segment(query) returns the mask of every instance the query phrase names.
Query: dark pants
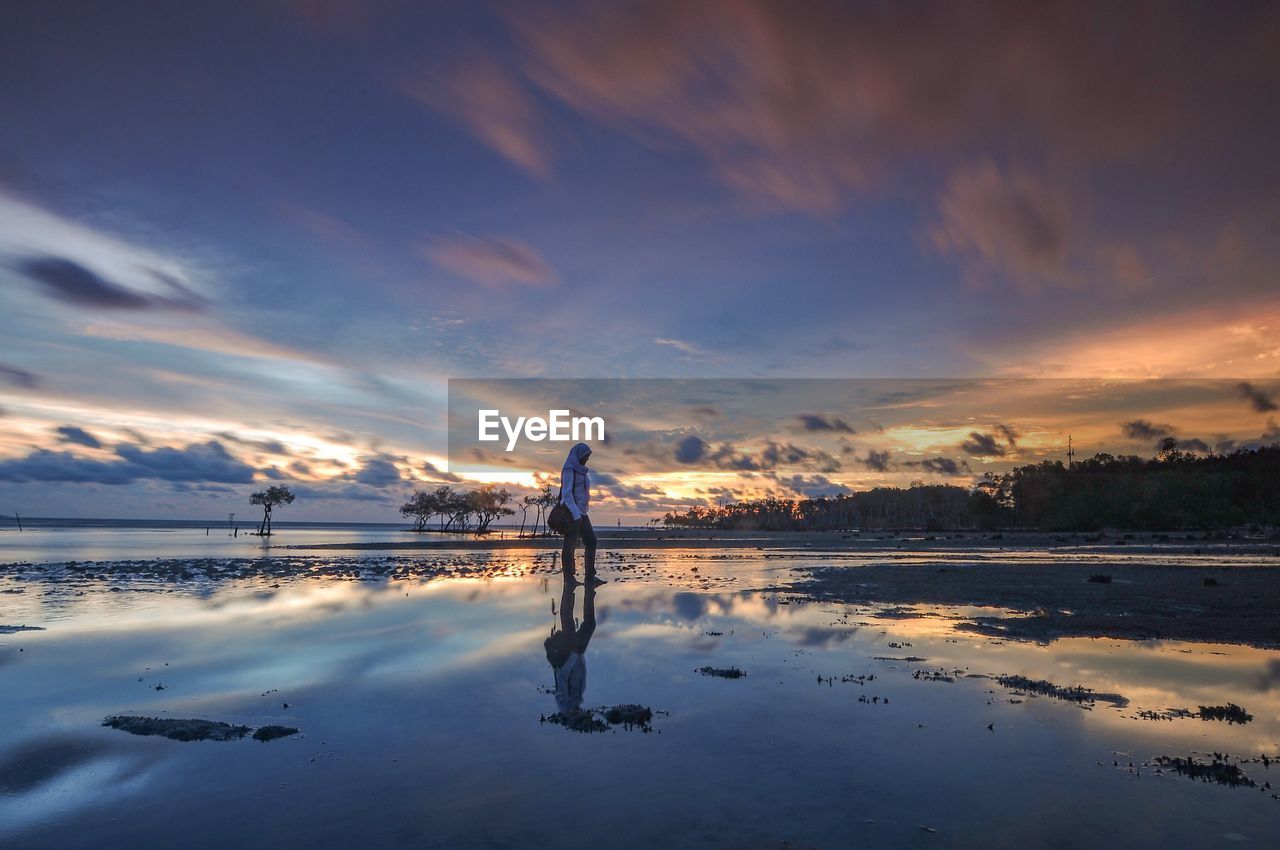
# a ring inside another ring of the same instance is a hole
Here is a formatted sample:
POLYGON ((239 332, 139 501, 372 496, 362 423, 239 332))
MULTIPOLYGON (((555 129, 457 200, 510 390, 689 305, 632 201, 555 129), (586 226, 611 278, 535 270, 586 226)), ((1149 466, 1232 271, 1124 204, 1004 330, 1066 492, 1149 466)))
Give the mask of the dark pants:
POLYGON ((591 577, 596 574, 595 559, 597 540, 595 533, 588 516, 584 515, 579 519, 571 524, 565 536, 562 552, 562 563, 563 571, 566 576, 573 576, 576 570, 575 559, 575 551, 579 538, 583 541, 585 552, 584 564, 586 577, 591 577))
POLYGON ((594 604, 596 591, 595 586, 588 586, 586 590, 582 623, 575 629, 574 617, 575 599, 575 585, 567 583, 563 587, 561 602, 561 628, 564 633, 574 637, 570 644, 573 651, 585 654, 590 640, 596 627, 595 608, 594 604))

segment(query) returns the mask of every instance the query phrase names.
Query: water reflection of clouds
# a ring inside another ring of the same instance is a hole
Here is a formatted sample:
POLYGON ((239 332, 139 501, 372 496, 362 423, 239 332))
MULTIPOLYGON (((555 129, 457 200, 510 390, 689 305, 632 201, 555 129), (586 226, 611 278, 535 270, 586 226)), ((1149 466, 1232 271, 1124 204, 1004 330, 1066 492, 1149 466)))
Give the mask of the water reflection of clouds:
POLYGON ((1255 686, 1257 691, 1266 692, 1275 689, 1280 689, 1280 658, 1270 658, 1264 665, 1262 671, 1258 675, 1255 686))
POLYGON ((782 631, 783 636, 799 646, 808 647, 830 647, 845 643, 857 633, 858 628, 838 628, 814 626, 801 627, 803 628, 786 629, 782 631))
MULTIPOLYGON (((1055 787, 1091 788, 1097 761, 1116 748, 1146 756, 1208 748, 1276 752, 1280 667, 1276 653, 1248 648, 1072 639, 1041 646, 954 632, 948 615, 979 612, 919 605, 908 619, 876 619, 880 606, 781 603, 773 592, 700 592, 658 581, 606 584, 599 596, 610 623, 593 638, 592 704, 638 701, 666 711, 663 739, 629 740, 628 769, 648 771, 661 807, 674 763, 691 776, 704 764, 717 764, 717 780, 751 775, 769 797, 803 807, 781 783, 802 766, 826 783, 846 782, 850 758, 883 770, 880 785, 918 808, 918 789, 937 782, 965 805, 982 805, 963 790, 973 783, 989 795, 1017 794, 1018 786, 1051 773, 1055 787), (1126 711, 1100 705, 1090 712, 1044 697, 1013 705, 994 681, 959 677, 952 684, 913 681, 910 673, 922 667, 1019 674, 1124 694, 1134 701, 1126 711), (1245 728, 1190 720, 1155 723, 1130 719, 1138 708, 1187 707, 1230 700, 1247 707, 1258 719, 1245 728), (694 669, 707 664, 745 668, 749 677, 733 683, 698 676, 694 669), (839 675, 876 673, 866 688, 839 681, 839 675), (888 708, 858 704, 860 695, 890 697, 888 708), (874 656, 924 656, 928 662, 875 661, 874 656), (751 772, 772 758, 777 770, 762 778, 751 772), (814 685, 816 675, 838 677, 833 685, 814 685), (678 757, 665 747, 682 741, 678 757)), ((548 679, 543 647, 560 589, 538 577, 512 581, 454 581, 388 584, 303 580, 287 583, 268 598, 247 585, 226 587, 214 607, 182 595, 153 596, 109 622, 94 602, 88 609, 105 626, 91 632, 80 623, 22 637, 63 651, 33 653, 5 674, 19 683, 20 700, 0 707, 9 721, 0 740, 41 742, 47 733, 27 719, 40 707, 57 706, 63 722, 93 726, 105 712, 129 709, 176 716, 200 715, 251 723, 286 721, 363 757, 325 763, 324 771, 288 773, 289 788, 323 799, 334 776, 395 802, 418 782, 445 788, 465 761, 467 782, 502 789, 512 776, 548 772, 548 747, 613 747, 615 740, 541 736, 535 717, 549 708, 535 684, 548 679), (166 662, 163 693, 136 681, 141 665, 166 662), (433 753, 409 772, 405 751, 433 753)), ((273 788, 243 769, 289 772, 288 747, 247 745, 221 769, 204 760, 229 750, 122 736, 126 743, 59 772, 88 806, 123 788, 144 789, 109 759, 132 751, 164 753, 163 772, 205 789, 225 784, 231 774, 260 790, 273 788)), ((573 775, 603 781, 590 765, 573 765, 573 775)), ((146 791, 136 795, 132 816, 145 819, 146 791)), ((72 818, 74 809, 42 809, 45 818, 72 818)), ((523 786, 510 805, 538 792, 523 786)), ((14 827, 0 815, 0 833, 14 827)))
MULTIPOLYGON (((1154 747, 1185 746, 1204 747, 1204 735, 1209 732, 1216 748, 1238 752, 1276 751, 1280 737, 1280 688, 1259 688, 1264 676, 1280 672, 1280 660, 1273 651, 1241 646, 1154 641, 1134 642, 1087 638, 1064 638, 1049 644, 962 638, 947 633, 948 621, 929 618, 885 621, 880 645, 893 641, 910 645, 909 654, 928 657, 927 668, 957 668, 985 674, 1017 674, 1066 686, 1080 685, 1100 693, 1118 693, 1131 701, 1123 711, 1100 705, 1091 714, 1094 722, 1154 747), (1139 710, 1197 709, 1199 705, 1219 705, 1228 702, 1239 703, 1255 715, 1255 722, 1239 727, 1191 719, 1158 722, 1132 719, 1139 710)), ((1039 698, 1039 702, 1053 704, 1049 698, 1039 698)))
POLYGON ((139 791, 146 785, 157 759, 96 738, 70 735, 55 735, 25 741, 0 753, 0 838, 37 823, 68 814, 83 807, 129 796, 139 791))

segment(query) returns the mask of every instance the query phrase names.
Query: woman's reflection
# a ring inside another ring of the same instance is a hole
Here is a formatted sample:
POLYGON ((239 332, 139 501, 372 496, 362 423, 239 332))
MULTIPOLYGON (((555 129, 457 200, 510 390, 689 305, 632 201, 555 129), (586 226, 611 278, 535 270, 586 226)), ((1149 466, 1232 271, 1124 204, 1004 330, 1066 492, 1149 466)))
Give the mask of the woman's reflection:
POLYGON ((596 589, 594 585, 586 585, 581 625, 575 625, 574 615, 577 583, 567 579, 563 584, 560 606, 560 627, 558 631, 553 626, 552 633, 544 642, 547 659, 554 671, 556 705, 559 713, 568 717, 581 712, 587 674, 585 655, 588 645, 596 627, 595 610, 596 589))
POLYGON ((574 613, 577 588, 582 586, 571 577, 563 581, 559 612, 559 630, 553 625, 551 634, 544 642, 546 657, 553 670, 555 685, 554 694, 557 710, 553 715, 541 715, 540 721, 561 725, 573 731, 588 733, 605 731, 619 727, 650 732, 654 713, 649 707, 632 703, 583 709, 583 701, 587 674, 585 654, 596 627, 595 599, 596 587, 590 583, 584 587, 583 617, 580 624, 575 625, 574 613))

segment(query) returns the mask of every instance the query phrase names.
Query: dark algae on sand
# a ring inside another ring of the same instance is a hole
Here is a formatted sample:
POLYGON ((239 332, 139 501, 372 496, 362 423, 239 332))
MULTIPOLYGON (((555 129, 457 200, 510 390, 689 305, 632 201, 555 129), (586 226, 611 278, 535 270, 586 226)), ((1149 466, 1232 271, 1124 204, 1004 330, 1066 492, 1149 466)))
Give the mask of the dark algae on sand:
POLYGON ((250 726, 234 725, 225 722, 196 719, 170 719, 125 715, 114 715, 106 718, 102 725, 121 730, 140 736, 161 736, 183 742, 208 740, 223 741, 240 739, 250 732, 250 726))
POLYGON ((212 740, 217 741, 240 740, 251 733, 255 740, 265 742, 296 734, 301 730, 295 728, 277 725, 266 725, 255 730, 245 725, 235 725, 220 721, 147 717, 132 715, 114 715, 106 718, 101 725, 142 736, 160 736, 184 742, 212 740))

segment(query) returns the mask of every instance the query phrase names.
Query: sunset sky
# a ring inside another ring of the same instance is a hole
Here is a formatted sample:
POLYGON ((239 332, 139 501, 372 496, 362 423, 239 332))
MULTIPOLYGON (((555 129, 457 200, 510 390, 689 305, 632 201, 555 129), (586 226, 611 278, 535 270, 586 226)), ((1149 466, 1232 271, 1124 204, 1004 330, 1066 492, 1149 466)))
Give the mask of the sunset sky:
MULTIPOLYGON (((1280 5, 1260 3, 961 3, 683 2, 574 4, 281 0, 194 5, 123 2, 7 4, 0 21, 0 512, 47 516, 214 517, 248 509, 247 493, 279 480, 300 494, 280 519, 391 521, 412 488, 446 481, 447 378, 1021 378, 1218 380, 1215 399, 1192 411, 1178 394, 1091 417, 1084 448, 1147 453, 1164 432, 1214 448, 1280 438, 1280 5)), ((840 406, 778 412, 778 432, 742 434, 744 453, 815 438, 839 463, 731 470, 686 454, 686 469, 629 481, 632 468, 600 451, 603 517, 638 522, 676 505, 755 492, 818 493, 919 479, 965 484, 986 468, 1058 455, 1071 421, 1048 400, 905 414, 897 434, 806 428, 803 415, 853 416, 840 406), (935 455, 969 462, 967 470, 919 465, 935 455)), ((662 423, 671 434, 719 445, 711 424, 693 414, 662 423)), ((535 480, 523 469, 506 477, 517 491, 535 480)))

